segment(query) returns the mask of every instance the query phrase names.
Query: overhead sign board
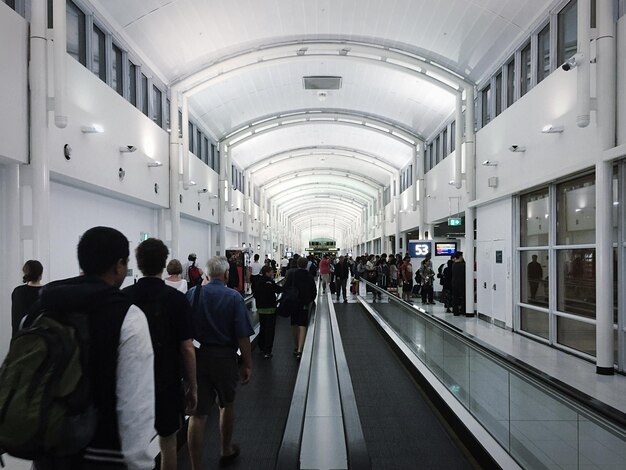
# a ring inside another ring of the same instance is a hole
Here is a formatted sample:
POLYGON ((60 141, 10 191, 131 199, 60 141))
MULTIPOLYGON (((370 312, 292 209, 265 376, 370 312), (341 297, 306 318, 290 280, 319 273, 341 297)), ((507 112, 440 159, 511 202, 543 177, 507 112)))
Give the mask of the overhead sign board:
POLYGON ((431 242, 427 241, 409 241, 408 246, 409 256, 413 258, 420 258, 424 257, 430 253, 431 253, 431 242))
POLYGON ((460 218, 448 218, 448 226, 461 226, 462 224, 462 219, 460 218))

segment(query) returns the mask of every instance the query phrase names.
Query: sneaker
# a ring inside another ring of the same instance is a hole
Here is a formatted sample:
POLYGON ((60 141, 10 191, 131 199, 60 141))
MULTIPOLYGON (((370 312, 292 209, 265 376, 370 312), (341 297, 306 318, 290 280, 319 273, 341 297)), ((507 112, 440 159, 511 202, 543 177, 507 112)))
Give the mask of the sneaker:
POLYGON ((303 353, 300 352, 296 353, 295 357, 297 361, 300 361, 302 356, 302 354, 303 353))
POLYGON ((266 359, 269 359, 273 357, 273 354, 271 353, 266 353, 262 356, 266 359))
POLYGON ((219 466, 222 467, 230 466, 236 460, 240 453, 240 449, 237 444, 233 444, 232 447, 233 452, 230 454, 225 456, 221 456, 219 460, 219 466))
POLYGON ((348 302, 346 298, 345 300, 344 298, 343 303, 347 303, 348 302))
POLYGON ((452 313, 452 311, 448 308, 447 307, 445 312, 448 313, 452 313))

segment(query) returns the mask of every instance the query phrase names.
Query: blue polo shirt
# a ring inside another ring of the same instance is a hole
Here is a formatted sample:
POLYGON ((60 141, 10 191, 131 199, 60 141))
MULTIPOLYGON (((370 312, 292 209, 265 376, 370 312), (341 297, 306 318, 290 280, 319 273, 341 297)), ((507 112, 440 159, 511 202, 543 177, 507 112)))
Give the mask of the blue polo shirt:
POLYGON ((237 350, 239 338, 251 337, 254 333, 243 298, 238 292, 226 286, 220 280, 211 280, 207 285, 195 287, 188 291, 186 295, 189 302, 193 304, 195 289, 201 289, 198 305, 194 306, 192 316, 195 328, 195 339, 203 345, 233 346, 237 350))

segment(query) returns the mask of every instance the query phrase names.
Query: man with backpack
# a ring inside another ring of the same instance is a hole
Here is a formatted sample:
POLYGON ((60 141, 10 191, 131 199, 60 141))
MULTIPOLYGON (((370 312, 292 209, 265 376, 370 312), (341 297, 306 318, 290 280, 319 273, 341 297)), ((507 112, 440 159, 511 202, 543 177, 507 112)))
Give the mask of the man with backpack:
POLYGON ((51 283, 42 288, 39 309, 27 317, 23 328, 14 339, 2 367, 0 385, 0 448, 15 456, 33 460, 36 470, 87 470, 95 468, 144 470, 153 469, 154 461, 148 450, 154 427, 154 394, 153 353, 146 316, 119 289, 126 276, 129 251, 128 241, 122 233, 110 227, 94 227, 84 233, 78 245, 78 261, 84 275, 51 283), (62 392, 64 400, 55 399, 62 392))
POLYGON ((195 286, 202 284, 202 277, 203 273, 201 269, 196 265, 197 255, 194 253, 190 253, 188 256, 188 262, 184 264, 183 274, 183 278, 187 281, 188 285, 188 290, 195 286))
POLYGON ((154 353, 155 397, 155 428, 159 437, 161 455, 160 470, 175 470, 177 466, 177 449, 176 434, 182 424, 184 408, 183 397, 188 413, 195 409, 197 398, 195 351, 193 344, 193 326, 191 314, 191 307, 184 294, 164 283, 162 277, 169 251, 162 241, 154 238, 148 238, 139 245, 136 250, 137 265, 144 276, 135 284, 122 290, 138 306, 142 309, 148 320, 154 353))

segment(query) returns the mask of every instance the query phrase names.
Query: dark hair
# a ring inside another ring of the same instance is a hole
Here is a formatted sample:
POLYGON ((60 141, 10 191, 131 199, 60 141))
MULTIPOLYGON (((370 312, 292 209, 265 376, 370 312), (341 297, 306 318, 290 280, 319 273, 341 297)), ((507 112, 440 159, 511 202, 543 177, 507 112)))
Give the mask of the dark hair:
POLYGON ((269 272, 274 270, 273 269, 271 266, 265 265, 261 268, 260 274, 264 276, 265 275, 269 272))
POLYGON ((34 282, 38 281, 41 279, 43 271, 43 266, 39 261, 35 260, 27 260, 22 269, 23 273, 23 283, 34 282))
POLYGON ((299 257, 297 260, 297 267, 301 269, 306 268, 308 262, 307 258, 303 257, 299 257))
POLYGON ((255 254, 254 256, 254 260, 256 263, 259 259, 259 254, 255 254))
POLYGON ((85 232, 79 241, 77 250, 79 265, 85 275, 99 275, 103 274, 112 267, 120 260, 127 261, 129 254, 129 244, 128 240, 122 233, 115 229, 108 227, 97 226, 90 229, 85 232))
POLYGON ((162 272, 165 266, 165 263, 169 253, 167 246, 160 240, 155 238, 149 238, 140 243, 136 250, 136 256, 138 267, 145 276, 153 276, 162 272))

